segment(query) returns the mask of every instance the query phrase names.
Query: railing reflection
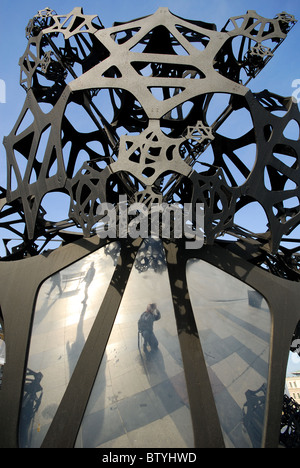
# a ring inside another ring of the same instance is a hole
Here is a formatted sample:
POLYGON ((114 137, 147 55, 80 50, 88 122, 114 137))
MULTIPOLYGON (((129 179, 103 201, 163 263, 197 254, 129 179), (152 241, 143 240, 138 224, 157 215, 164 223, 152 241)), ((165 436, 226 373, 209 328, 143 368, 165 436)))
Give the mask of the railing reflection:
POLYGON ((243 408, 243 423, 251 440, 253 447, 259 448, 261 443, 261 435, 263 431, 263 426, 265 410, 266 393, 267 387, 264 383, 260 388, 255 391, 247 390, 245 394, 246 396, 246 401, 243 408))
POLYGON ((284 395, 282 416, 281 425, 280 441, 283 446, 287 448, 300 448, 300 406, 294 399, 284 395))
POLYGON ((38 411, 41 404, 42 399, 43 395, 43 387, 41 386, 41 382, 44 375, 40 372, 35 372, 31 369, 27 369, 25 383, 24 388, 24 392, 22 405, 22 409, 23 429, 20 435, 20 440, 22 447, 29 447, 31 444, 31 437, 33 429, 32 427, 34 420, 34 416, 38 411))

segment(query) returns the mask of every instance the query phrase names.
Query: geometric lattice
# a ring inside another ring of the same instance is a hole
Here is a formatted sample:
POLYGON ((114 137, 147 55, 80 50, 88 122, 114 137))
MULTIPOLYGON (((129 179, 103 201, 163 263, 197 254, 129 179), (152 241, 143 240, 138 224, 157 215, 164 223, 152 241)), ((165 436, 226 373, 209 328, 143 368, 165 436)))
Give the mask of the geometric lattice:
POLYGON ((66 240, 65 228, 76 225, 85 237, 93 234, 98 219, 97 208, 103 202, 117 203, 119 194, 127 195, 129 204, 138 201, 148 205, 157 200, 167 203, 203 203, 205 208, 205 241, 212 244, 221 234, 230 233, 238 238, 255 240, 271 256, 277 254, 283 236, 290 234, 300 222, 299 197, 299 137, 293 140, 285 136, 286 129, 293 124, 299 129, 300 121, 298 106, 292 99, 277 96, 267 91, 255 94, 246 86, 265 66, 297 20, 285 12, 272 19, 265 19, 253 11, 229 20, 220 33, 213 24, 179 18, 166 8, 159 8, 155 14, 126 23, 119 23, 107 29, 96 16, 84 15, 80 7, 65 15, 58 15, 48 8, 40 11, 29 23, 26 30, 28 45, 20 60, 21 84, 27 93, 22 111, 11 133, 5 140, 7 156, 7 189, 4 193, 2 218, 14 211, 25 224, 25 231, 19 233, 24 240, 17 250, 23 254, 39 252, 33 242, 41 236, 49 240, 58 234, 66 240), (235 213, 254 201, 259 203, 266 215, 267 225, 264 234, 250 233, 235 224, 235 213), (46 221, 42 200, 49 192, 62 192, 69 196, 69 217, 58 222, 46 221), (235 126, 237 121, 246 123, 240 127, 235 126))
MULTIPOLYGON (((298 432, 293 430, 298 420, 294 403, 285 400, 282 414, 282 395, 288 351, 299 354, 300 323, 298 310, 300 273, 299 240, 291 238, 300 224, 299 160, 300 154, 300 115, 296 101, 265 90, 254 94, 248 84, 264 68, 296 22, 294 17, 284 12, 269 20, 252 11, 230 19, 219 32, 214 24, 180 18, 162 7, 152 15, 105 28, 96 15, 85 15, 80 7, 63 16, 46 7, 31 19, 26 29, 27 47, 20 61, 20 83, 27 95, 16 124, 5 139, 8 184, 0 189, 0 228, 10 233, 3 239, 7 255, 1 259, 1 293, 0 324, 7 345, 0 400, 0 446, 27 446, 28 427, 34 430, 43 447, 76 447, 91 400, 101 404, 87 424, 111 432, 106 415, 120 402, 131 418, 131 408, 139 407, 138 418, 147 413, 146 425, 118 432, 125 419, 116 417, 117 438, 126 436, 129 445, 137 446, 140 427, 158 440, 165 427, 174 429, 182 415, 181 404, 188 402, 194 447, 221 447, 258 431, 257 445, 277 446, 281 415, 286 431, 281 437, 292 435, 294 445, 299 442, 298 432), (128 209, 138 202, 146 210, 158 203, 192 207, 189 229, 197 228, 197 204, 204 204, 204 247, 187 249, 184 238, 159 233, 162 240, 121 237, 115 243, 94 236, 103 217, 98 210, 107 203, 117 206, 116 219, 121 224, 120 198, 128 209), (137 337, 137 320, 149 292, 150 303, 158 301, 161 312, 160 349, 148 362, 160 366, 162 379, 155 368, 151 383, 137 337), (264 211, 266 222, 262 233, 240 221, 240 215, 254 203, 264 211), (52 194, 65 198, 65 215, 53 220, 47 211, 47 201, 52 194), (158 411, 156 430, 150 428, 153 418, 147 397, 158 411), (67 245, 55 251, 46 252, 54 240, 67 245), (62 282, 57 295, 50 297, 57 280, 62 282), (172 406, 173 420, 165 419, 167 406, 172 406), (116 367, 118 352, 127 358, 116 367), (47 399, 51 392, 58 399, 54 405, 47 399), (231 419, 223 428, 225 408, 231 419), (298 246, 287 249, 287 237, 298 246), (133 371, 141 358, 140 376, 133 371), (44 421, 34 421, 38 408, 44 421), (111 374, 117 376, 118 386, 112 385, 111 374), (121 315, 129 303, 127 318, 121 315), (94 274, 93 290, 87 293, 94 274), (94 398, 93 390, 97 387, 100 394, 94 398), (12 237, 19 243, 11 247, 12 237)), ((113 446, 119 443, 114 435, 113 446)))

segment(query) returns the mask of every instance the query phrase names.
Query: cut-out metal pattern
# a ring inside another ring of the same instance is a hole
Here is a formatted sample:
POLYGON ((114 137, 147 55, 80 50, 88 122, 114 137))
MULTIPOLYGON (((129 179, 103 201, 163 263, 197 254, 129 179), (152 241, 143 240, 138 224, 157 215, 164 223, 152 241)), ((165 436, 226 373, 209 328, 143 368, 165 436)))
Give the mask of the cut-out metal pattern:
POLYGON ((117 23, 106 29, 97 16, 85 15, 80 7, 65 15, 59 15, 47 7, 32 18, 26 28, 27 48, 20 60, 21 84, 27 93, 24 105, 16 124, 4 141, 7 157, 7 187, 2 198, 1 226, 10 229, 6 214, 17 213, 26 228, 17 231, 23 242, 11 253, 20 257, 37 253, 43 249, 35 244, 43 236, 43 247, 55 236, 65 241, 75 239, 68 231, 71 226, 79 227, 83 236, 93 235, 98 220, 97 209, 102 202, 117 203, 119 195, 127 195, 128 203, 141 202, 149 207, 152 202, 179 203, 203 203, 205 208, 205 240, 209 245, 225 233, 257 246, 255 257, 258 264, 279 264, 283 256, 290 267, 276 270, 283 277, 290 268, 297 279, 299 274, 293 266, 297 259, 297 251, 285 256, 280 246, 283 236, 290 234, 300 222, 299 203, 299 134, 292 140, 284 134, 292 123, 299 131, 300 119, 298 107, 292 99, 274 95, 267 91, 255 94, 246 86, 264 67, 296 22, 294 17, 284 12, 271 19, 262 18, 254 10, 230 19, 220 32, 214 24, 180 18, 165 8, 160 8, 152 15, 125 23, 117 23), (266 213, 266 230, 263 234, 246 231, 235 224, 235 214, 252 202, 257 202, 266 213), (67 217, 59 222, 48 220, 43 205, 44 196, 52 192, 64 192, 70 199, 67 217), (233 122, 247 122, 240 126, 233 122))
POLYGON ((286 448, 300 448, 300 405, 293 399, 284 394, 283 408, 283 412, 281 424, 280 443, 286 448))

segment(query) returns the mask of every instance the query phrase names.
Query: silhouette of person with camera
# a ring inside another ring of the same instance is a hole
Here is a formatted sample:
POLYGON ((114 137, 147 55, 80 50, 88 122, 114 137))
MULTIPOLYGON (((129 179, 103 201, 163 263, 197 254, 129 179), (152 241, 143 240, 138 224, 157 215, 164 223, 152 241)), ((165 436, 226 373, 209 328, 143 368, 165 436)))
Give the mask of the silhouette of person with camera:
POLYGON ((143 337, 144 341, 144 351, 147 352, 149 346, 151 351, 158 349, 158 341, 153 331, 153 326, 155 321, 157 321, 161 318, 161 314, 157 307, 155 303, 152 304, 148 304, 146 311, 142 313, 138 322, 138 330, 143 337))

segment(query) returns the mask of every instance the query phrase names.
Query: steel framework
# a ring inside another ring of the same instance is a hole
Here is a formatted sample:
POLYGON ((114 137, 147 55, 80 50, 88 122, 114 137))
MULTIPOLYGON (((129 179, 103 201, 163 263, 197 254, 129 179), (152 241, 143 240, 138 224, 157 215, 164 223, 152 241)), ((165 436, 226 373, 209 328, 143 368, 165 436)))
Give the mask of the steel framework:
MULTIPOLYGON (((117 206, 120 195, 126 195, 129 207, 138 202, 149 208, 154 203, 191 204, 194 224, 197 203, 204 203, 204 223, 205 244, 202 249, 186 251, 183 239, 163 239, 190 402, 196 447, 223 447, 224 443, 190 300, 184 266, 190 258, 202 259, 248 284, 261 293, 269 303, 272 319, 270 363, 262 447, 278 446, 286 364, 291 342, 299 338, 299 245, 290 235, 300 223, 299 160, 299 135, 300 117, 297 103, 292 98, 279 96, 265 90, 260 93, 252 93, 248 85, 266 65, 296 22, 295 17, 284 12, 271 19, 262 18, 254 11, 232 18, 219 32, 214 24, 180 18, 165 8, 158 9, 153 15, 105 28, 97 16, 85 15, 80 7, 65 15, 59 15, 47 7, 32 18, 26 29, 27 47, 20 61, 20 83, 27 93, 24 105, 12 131, 4 140, 7 162, 7 188, 1 188, 0 227, 19 239, 19 243, 11 248, 10 236, 3 236, 7 254, 0 261, 1 320, 4 326, 7 353, 0 398, 0 446, 17 448, 19 412, 22 399, 36 294, 43 281, 51 275, 109 243, 110 239, 100 240, 96 233, 97 224, 101 219, 98 208, 103 202, 117 206), (251 232, 235 222, 237 213, 255 201, 266 214, 266 232, 251 232), (66 194, 68 201, 67 216, 59 221, 48 220, 43 204, 46 195, 54 193, 66 194), (292 124, 296 125, 298 134, 294 139, 286 138, 285 131, 292 124), (247 123, 241 131, 233 126, 234 118, 247 123), (62 246, 52 251, 52 240, 59 240, 62 246), (287 242, 292 240, 298 247, 286 248, 287 242)), ((84 412, 141 240, 121 239, 121 256, 96 320, 61 403, 43 443, 43 447, 73 447, 84 412), (61 423, 68 413, 68 428, 61 423)))

